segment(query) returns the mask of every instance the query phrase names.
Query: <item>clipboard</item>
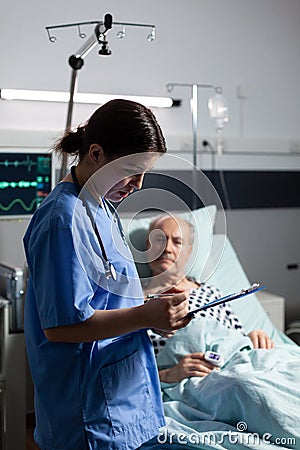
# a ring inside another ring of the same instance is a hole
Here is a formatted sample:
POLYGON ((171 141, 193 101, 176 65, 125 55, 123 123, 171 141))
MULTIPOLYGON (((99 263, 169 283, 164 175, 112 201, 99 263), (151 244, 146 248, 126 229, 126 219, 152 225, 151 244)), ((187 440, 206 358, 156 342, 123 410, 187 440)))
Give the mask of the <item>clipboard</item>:
POLYGON ((194 310, 189 312, 186 317, 190 317, 194 315, 196 313, 216 306, 220 304, 221 304, 241 298, 254 293, 258 291, 262 290, 266 288, 265 286, 260 286, 260 284, 258 283, 253 283, 249 288, 240 290, 241 291, 226 296, 213 301, 206 304, 194 310))

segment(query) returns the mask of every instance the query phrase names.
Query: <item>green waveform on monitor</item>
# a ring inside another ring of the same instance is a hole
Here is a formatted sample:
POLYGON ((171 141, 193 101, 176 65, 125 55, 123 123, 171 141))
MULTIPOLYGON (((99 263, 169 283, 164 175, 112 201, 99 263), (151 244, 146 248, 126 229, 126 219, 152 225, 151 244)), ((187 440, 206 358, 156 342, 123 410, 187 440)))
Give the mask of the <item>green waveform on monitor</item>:
POLYGON ((33 210, 35 203, 39 202, 41 200, 37 198, 34 198, 31 202, 29 206, 26 205, 22 199, 18 198, 17 198, 13 200, 9 205, 5 206, 0 203, 0 210, 7 212, 8 211, 13 208, 14 205, 18 203, 20 203, 23 209, 27 212, 29 212, 33 210))
POLYGON ((38 183, 35 181, 24 181, 22 180, 18 182, 10 182, 4 181, 0 182, 0 189, 5 189, 9 187, 14 188, 18 187, 19 188, 23 188, 36 187, 38 183))
POLYGON ((12 160, 14 161, 8 160, 0 161, 0 166, 3 165, 1 166, 7 167, 12 166, 16 168, 20 167, 18 166, 23 166, 27 167, 28 172, 30 172, 33 166, 37 166, 38 163, 30 158, 30 156, 26 156, 26 159, 20 160, 22 161, 16 160, 12 160))

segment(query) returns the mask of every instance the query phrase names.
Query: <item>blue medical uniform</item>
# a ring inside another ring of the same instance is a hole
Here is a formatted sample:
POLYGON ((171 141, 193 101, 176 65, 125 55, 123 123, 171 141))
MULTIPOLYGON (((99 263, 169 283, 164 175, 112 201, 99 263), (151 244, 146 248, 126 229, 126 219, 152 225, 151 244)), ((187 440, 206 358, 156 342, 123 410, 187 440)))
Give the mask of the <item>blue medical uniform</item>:
POLYGON ((33 217, 24 237, 24 244, 30 273, 25 304, 25 335, 29 362, 35 389, 35 406, 36 420, 35 439, 41 450, 78 450, 135 449, 157 435, 164 421, 159 382, 152 346, 145 329, 114 338, 85 343, 62 343, 48 342, 42 329, 82 322, 92 316, 95 310, 102 310, 136 306, 143 303, 143 295, 134 264, 110 211, 104 207, 92 208, 97 226, 109 259, 114 265, 117 272, 117 281, 107 281, 104 274, 100 247, 84 203, 79 198, 73 183, 61 182, 43 202, 33 217))

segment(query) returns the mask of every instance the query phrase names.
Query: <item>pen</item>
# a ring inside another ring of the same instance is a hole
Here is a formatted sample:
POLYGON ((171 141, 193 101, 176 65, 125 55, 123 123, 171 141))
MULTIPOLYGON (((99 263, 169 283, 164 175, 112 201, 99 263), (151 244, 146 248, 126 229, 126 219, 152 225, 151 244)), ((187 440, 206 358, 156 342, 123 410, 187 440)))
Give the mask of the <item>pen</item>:
POLYGON ((158 298, 165 297, 174 296, 178 294, 174 293, 168 293, 164 294, 150 294, 146 295, 146 298, 149 299, 158 298))

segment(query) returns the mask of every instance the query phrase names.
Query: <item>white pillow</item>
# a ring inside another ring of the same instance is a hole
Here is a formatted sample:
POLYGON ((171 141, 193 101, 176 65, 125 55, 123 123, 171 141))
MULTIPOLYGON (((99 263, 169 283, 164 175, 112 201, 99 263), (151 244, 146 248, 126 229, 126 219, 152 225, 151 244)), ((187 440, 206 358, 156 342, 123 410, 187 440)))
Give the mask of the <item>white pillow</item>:
MULTIPOLYGON (((199 280, 203 272, 211 250, 213 238, 213 233, 216 213, 217 209, 216 205, 210 205, 190 212, 178 213, 172 213, 175 217, 179 217, 188 221, 194 226, 195 235, 192 253, 187 266, 187 274, 199 280)), ((151 222, 157 214, 150 217, 146 217, 130 219, 121 217, 121 221, 124 229, 125 235, 137 266, 138 272, 141 278, 148 278, 151 274, 149 266, 145 261, 141 262, 143 259, 143 252, 146 252, 146 240, 149 227, 151 222)))
MULTIPOLYGON (((210 258, 211 264, 215 266, 215 270, 206 282, 219 288, 223 296, 233 293, 249 286, 250 282, 232 245, 228 237, 220 234, 214 234, 214 239, 210 258), (222 258, 219 257, 222 252, 222 258)), ((237 314, 244 326, 247 334, 252 330, 263 329, 271 338, 275 344, 292 343, 288 337, 273 325, 264 309, 255 294, 230 302, 230 305, 237 314)), ((251 282, 260 282, 264 280, 251 280, 251 282)))

